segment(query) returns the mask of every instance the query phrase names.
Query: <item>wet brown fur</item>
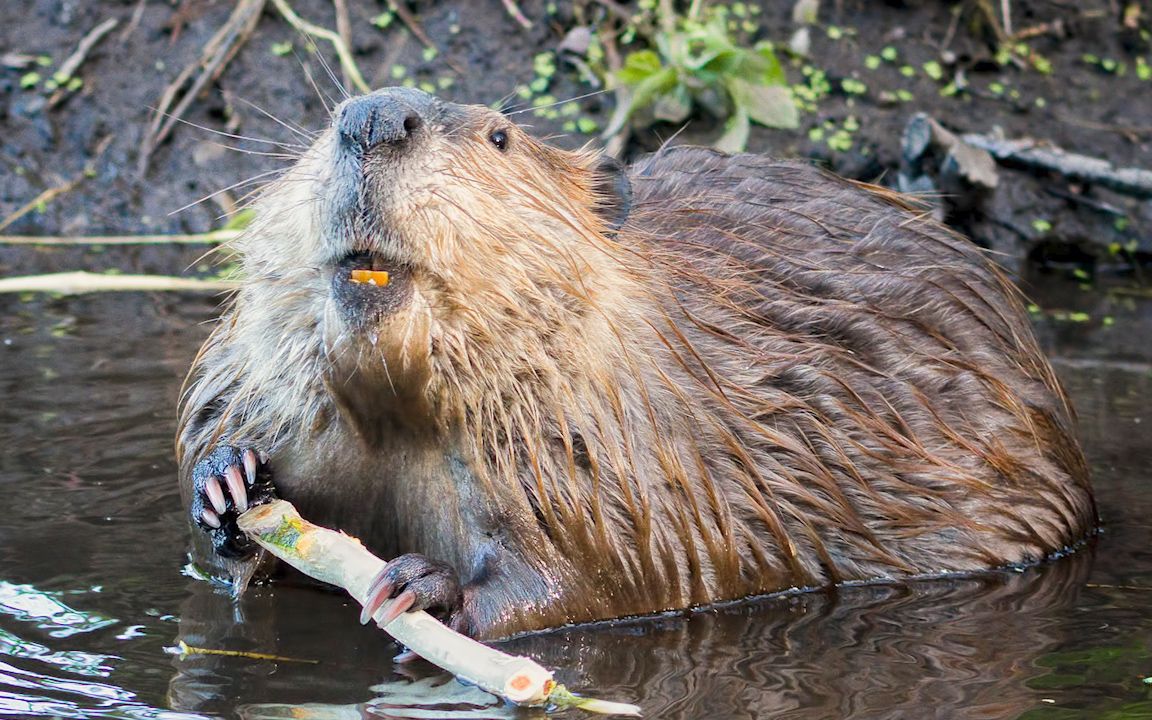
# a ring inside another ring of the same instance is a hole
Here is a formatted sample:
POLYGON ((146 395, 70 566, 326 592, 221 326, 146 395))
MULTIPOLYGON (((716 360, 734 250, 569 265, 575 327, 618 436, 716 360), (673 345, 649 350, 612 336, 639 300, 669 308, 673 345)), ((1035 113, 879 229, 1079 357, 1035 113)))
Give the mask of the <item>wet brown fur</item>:
POLYGON ((838 179, 802 164, 693 148, 673 148, 641 161, 629 171, 635 197, 628 221, 616 233, 608 226, 597 156, 546 147, 513 127, 505 154, 485 140, 504 118, 477 107, 460 126, 432 128, 415 153, 386 167, 366 166, 367 185, 382 219, 379 237, 353 240, 413 266, 413 302, 367 333, 349 330, 327 296, 335 249, 321 241, 324 136, 289 175, 264 193, 255 225, 238 244, 248 279, 196 360, 183 406, 179 444, 183 477, 215 442, 256 445, 269 453, 281 493, 311 519, 353 532, 384 557, 414 551, 451 563, 463 579, 469 630, 483 636, 692 606, 789 588, 980 569, 1038 560, 1081 541, 1096 522, 1088 477, 1064 394, 1037 346, 1017 293, 978 248, 932 222, 894 193, 838 179))

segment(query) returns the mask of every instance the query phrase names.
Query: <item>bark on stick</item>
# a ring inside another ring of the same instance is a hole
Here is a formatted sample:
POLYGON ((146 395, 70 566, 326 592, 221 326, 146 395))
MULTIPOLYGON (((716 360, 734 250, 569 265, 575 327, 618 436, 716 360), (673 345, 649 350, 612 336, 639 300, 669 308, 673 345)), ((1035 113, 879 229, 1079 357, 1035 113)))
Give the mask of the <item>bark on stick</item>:
MULTIPOLYGON (((385 631, 415 653, 466 681, 518 704, 537 705, 548 702, 572 705, 596 712, 639 715, 636 706, 577 698, 554 681, 551 672, 527 657, 508 655, 455 632, 423 611, 403 613, 384 627, 385 631)), ((279 500, 250 509, 238 519, 239 527, 264 548, 313 578, 342 587, 361 604, 365 603, 371 582, 386 562, 370 553, 356 538, 305 521, 290 503, 279 500)))

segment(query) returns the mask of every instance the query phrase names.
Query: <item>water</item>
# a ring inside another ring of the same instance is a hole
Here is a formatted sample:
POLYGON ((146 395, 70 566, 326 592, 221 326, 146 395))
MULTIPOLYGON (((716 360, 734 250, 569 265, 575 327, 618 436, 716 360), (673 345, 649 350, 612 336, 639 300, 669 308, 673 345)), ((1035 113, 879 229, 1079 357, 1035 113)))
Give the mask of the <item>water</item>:
MULTIPOLYGON (((218 715, 249 718, 532 717, 541 713, 506 708, 422 666, 393 669, 394 648, 380 632, 358 626, 356 608, 339 594, 289 584, 255 589, 239 607, 183 574, 185 533, 172 456, 174 409, 181 379, 216 310, 210 298, 129 294, 63 299, 0 297, 0 613, 0 717, 184 718, 218 715), (175 653, 179 641, 195 647, 269 653, 282 659, 175 653)), ((605 698, 639 703, 648 718, 1152 718, 1152 618, 1152 346, 1152 301, 1123 295, 1094 295, 1061 288, 1045 306, 1090 314, 1088 323, 1049 313, 1037 324, 1080 413, 1081 433, 1092 464, 1105 532, 1075 557, 1027 571, 891 586, 865 586, 738 605, 694 616, 565 631, 506 644, 560 669, 560 681, 605 698)))

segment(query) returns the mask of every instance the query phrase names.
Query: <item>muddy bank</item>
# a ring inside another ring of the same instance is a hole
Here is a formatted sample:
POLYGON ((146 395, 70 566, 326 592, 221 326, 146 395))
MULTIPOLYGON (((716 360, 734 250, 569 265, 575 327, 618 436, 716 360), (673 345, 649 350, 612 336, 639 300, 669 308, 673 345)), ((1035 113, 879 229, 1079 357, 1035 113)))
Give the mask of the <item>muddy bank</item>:
MULTIPOLYGON (((340 98, 338 61, 327 45, 315 51, 268 6, 237 55, 197 99, 142 176, 136 168, 152 109, 182 68, 195 61, 234 8, 232 3, 35 0, 0 27, 0 46, 6 49, 0 69, 0 166, 0 218, 6 217, 48 189, 76 185, 10 225, 4 233, 73 235, 199 232, 215 227, 254 188, 326 122, 327 106, 340 98), (88 54, 64 96, 48 82, 87 33, 110 18, 118 23, 88 54), (212 129, 243 137, 213 135, 212 129)), ((807 57, 793 57, 784 64, 803 110, 798 131, 753 129, 750 150, 816 160, 845 175, 897 187, 910 176, 902 135, 910 117, 923 112, 953 131, 1035 138, 1122 166, 1152 167, 1152 102, 1148 18, 1105 2, 1015 1, 998 29, 983 20, 972 3, 846 1, 823 4, 807 57), (997 40, 998 31, 1011 32, 1019 40, 997 40)), ((417 22, 436 47, 430 49, 377 1, 349 2, 353 53, 370 85, 417 84, 458 102, 522 104, 545 99, 572 99, 596 90, 567 62, 541 81, 539 56, 553 52, 572 28, 604 17, 599 3, 521 2, 533 26, 524 30, 497 1, 411 3, 417 22)), ((1131 275, 1152 258, 1152 202, 1049 173, 1001 167, 995 190, 953 187, 932 163, 913 172, 931 182, 905 187, 945 196, 932 201, 951 224, 998 252, 1013 271, 1029 258, 1081 272, 1131 275)), ((101 253, 0 249, 0 272, 11 274, 77 268, 167 273, 208 268, 195 249, 151 248, 101 253)), ((566 146, 595 142, 614 105, 610 93, 578 99, 572 108, 522 112, 517 119, 566 146)), ((746 23, 748 40, 768 39, 784 44, 795 29, 790 2, 732 3, 746 23)), ((718 121, 697 112, 673 143, 707 142, 716 136, 718 121)), ((660 125, 633 134, 626 155, 652 150, 682 128, 660 125)), ((321 0, 295 0, 302 17, 335 28, 333 5, 321 0)))

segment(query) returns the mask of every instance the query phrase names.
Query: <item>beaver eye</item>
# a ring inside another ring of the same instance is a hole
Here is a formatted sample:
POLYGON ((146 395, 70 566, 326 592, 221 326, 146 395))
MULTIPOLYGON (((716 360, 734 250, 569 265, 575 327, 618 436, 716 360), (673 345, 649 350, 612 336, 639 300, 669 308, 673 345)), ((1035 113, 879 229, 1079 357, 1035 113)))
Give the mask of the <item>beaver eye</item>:
POLYGON ((490 142, 498 149, 501 151, 505 151, 507 149, 508 139, 507 133, 502 130, 496 130, 489 137, 490 142))

